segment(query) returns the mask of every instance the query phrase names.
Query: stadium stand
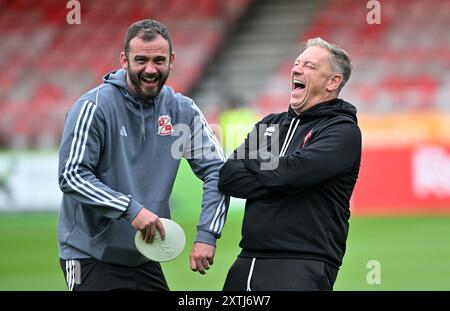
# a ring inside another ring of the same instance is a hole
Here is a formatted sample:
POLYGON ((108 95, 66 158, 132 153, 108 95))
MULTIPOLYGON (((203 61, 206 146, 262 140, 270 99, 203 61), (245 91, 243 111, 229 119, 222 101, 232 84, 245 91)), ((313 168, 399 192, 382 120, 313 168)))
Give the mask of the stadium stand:
POLYGON ((236 22, 250 4, 252 0, 241 0, 225 1, 215 0, 179 1, 175 0, 155 1, 144 1, 134 0, 111 2, 107 0, 81 1, 81 24, 68 25, 66 17, 70 9, 66 8, 67 1, 53 0, 0 0, 0 34, 2 41, 0 52, 0 147, 17 149, 57 147, 59 141, 67 108, 85 91, 98 84, 105 73, 118 68, 119 54, 123 47, 123 38, 127 28, 131 23, 140 19, 151 18, 162 21, 168 28, 172 36, 177 57, 176 64, 167 83, 180 92, 188 93, 192 86, 199 78, 206 63, 220 46, 227 30, 236 22))
MULTIPOLYGON (((369 24, 364 22, 369 9, 358 0, 334 0, 328 2, 306 31, 298 31, 298 44, 303 43, 309 38, 318 36, 344 47, 353 58, 354 68, 350 82, 343 91, 342 96, 357 106, 360 112, 379 113, 406 111, 441 110, 450 110, 450 105, 448 100, 450 87, 448 74, 450 63, 450 38, 447 33, 450 26, 450 2, 438 0, 424 2, 419 0, 404 1, 400 0, 386 1, 382 3, 382 19, 380 24, 369 24)), ((281 61, 276 72, 263 89, 265 90, 252 104, 264 113, 284 110, 289 100, 290 70, 294 59, 286 59, 281 61)))
MULTIPOLYGON (((287 59, 293 59, 298 48, 297 36, 299 32, 306 29, 310 25, 324 1, 266 0, 258 0, 233 33, 229 35, 226 46, 210 65, 205 72, 204 76, 194 88, 193 95, 198 105, 205 107, 225 108, 229 96, 237 96, 246 104, 251 104, 264 89, 268 80, 272 77, 280 61, 287 59)), ((258 105, 254 106, 260 110, 258 105)))
POLYGON ((135 0, 112 2, 105 0, 81 1, 81 25, 68 25, 66 2, 57 0, 0 0, 0 34, 2 41, 0 52, 0 147, 17 149, 57 147, 66 110, 83 92, 97 84, 105 72, 118 68, 118 53, 122 48, 123 34, 131 23, 139 19, 151 17, 161 21, 167 25, 173 38, 176 55, 176 65, 167 83, 178 91, 190 95, 207 113, 224 104, 226 95, 238 96, 258 110, 261 115, 286 109, 289 99, 291 66, 305 40, 312 37, 320 36, 345 48, 352 56, 355 69, 349 82, 341 95, 357 106, 360 112, 378 114, 409 111, 449 111, 450 83, 450 38, 447 33, 450 28, 450 2, 444 0, 412 1, 394 0, 382 2, 382 24, 372 26, 365 21, 368 11, 364 1, 344 0, 299 1, 295 0, 253 0, 141 1, 135 0))

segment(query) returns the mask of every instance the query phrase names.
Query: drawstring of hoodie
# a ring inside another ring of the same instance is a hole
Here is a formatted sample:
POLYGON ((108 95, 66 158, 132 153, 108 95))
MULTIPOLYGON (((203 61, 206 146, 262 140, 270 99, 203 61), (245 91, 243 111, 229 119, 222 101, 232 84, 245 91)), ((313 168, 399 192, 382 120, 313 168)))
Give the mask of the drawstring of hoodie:
POLYGON ((146 140, 146 136, 145 119, 143 110, 143 106, 141 102, 139 102, 140 109, 141 115, 141 134, 140 143, 143 139, 144 142, 146 140))
MULTIPOLYGON (((142 143, 146 141, 146 123, 145 119, 144 108, 150 108, 153 104, 154 107, 160 96, 159 93, 155 98, 146 100, 142 99, 131 91, 127 83, 127 73, 125 69, 120 69, 120 70, 109 73, 104 77, 104 82, 109 83, 119 88, 121 92, 125 99, 127 105, 136 115, 140 114, 141 123, 140 126, 140 130, 139 147, 141 147, 142 143), (137 107, 139 104, 139 108, 137 107)), ((156 116, 156 109, 157 108, 153 107, 153 112, 155 118, 156 116)), ((160 93, 163 92, 163 89, 161 89, 160 93)))
POLYGON ((131 99, 130 96, 129 92, 126 88, 122 88, 121 90, 124 97, 128 99, 133 105, 136 109, 137 107, 136 103, 139 105, 141 122, 140 131, 139 148, 140 148, 142 141, 146 141, 146 133, 145 118, 143 108, 143 103, 138 99, 131 99))

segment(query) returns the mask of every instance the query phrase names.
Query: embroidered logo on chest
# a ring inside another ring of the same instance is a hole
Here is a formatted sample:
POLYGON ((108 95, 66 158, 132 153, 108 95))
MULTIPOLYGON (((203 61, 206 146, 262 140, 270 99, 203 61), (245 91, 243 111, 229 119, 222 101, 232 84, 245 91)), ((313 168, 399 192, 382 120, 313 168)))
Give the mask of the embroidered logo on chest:
POLYGON ((272 126, 268 127, 265 131, 264 136, 269 136, 270 138, 275 131, 276 130, 274 126, 272 126))
POLYGON ((312 134, 313 130, 310 130, 305 137, 303 141, 302 147, 304 147, 310 138, 312 134))
POLYGON ((157 134, 161 136, 165 136, 170 135, 173 133, 173 127, 171 123, 171 117, 168 115, 160 115, 158 119, 158 130, 157 134))

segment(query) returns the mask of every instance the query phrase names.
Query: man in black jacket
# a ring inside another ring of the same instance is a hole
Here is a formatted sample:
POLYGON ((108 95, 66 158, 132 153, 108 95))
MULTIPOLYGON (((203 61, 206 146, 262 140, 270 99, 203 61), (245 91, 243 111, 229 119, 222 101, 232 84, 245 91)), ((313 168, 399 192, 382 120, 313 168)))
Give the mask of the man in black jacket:
POLYGON ((350 217, 349 202, 358 176, 361 157, 361 133, 357 123, 356 108, 338 97, 340 91, 348 80, 352 71, 351 59, 344 50, 319 38, 308 40, 306 49, 297 58, 291 71, 292 83, 290 106, 287 112, 269 115, 257 124, 244 142, 227 161, 220 171, 219 188, 224 194, 247 199, 242 229, 241 252, 229 271, 223 290, 332 290, 345 250, 350 217))

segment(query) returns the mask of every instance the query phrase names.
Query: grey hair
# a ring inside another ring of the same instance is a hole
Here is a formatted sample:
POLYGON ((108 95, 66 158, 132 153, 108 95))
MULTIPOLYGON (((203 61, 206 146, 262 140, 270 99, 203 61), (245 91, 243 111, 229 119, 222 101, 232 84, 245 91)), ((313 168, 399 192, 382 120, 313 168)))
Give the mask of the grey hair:
POLYGON ((319 37, 318 37, 307 40, 306 47, 307 48, 314 46, 317 46, 325 48, 330 52, 330 63, 335 71, 336 71, 342 76, 342 81, 338 89, 338 94, 349 79, 353 68, 350 57, 347 52, 338 46, 330 43, 326 41, 319 37))

